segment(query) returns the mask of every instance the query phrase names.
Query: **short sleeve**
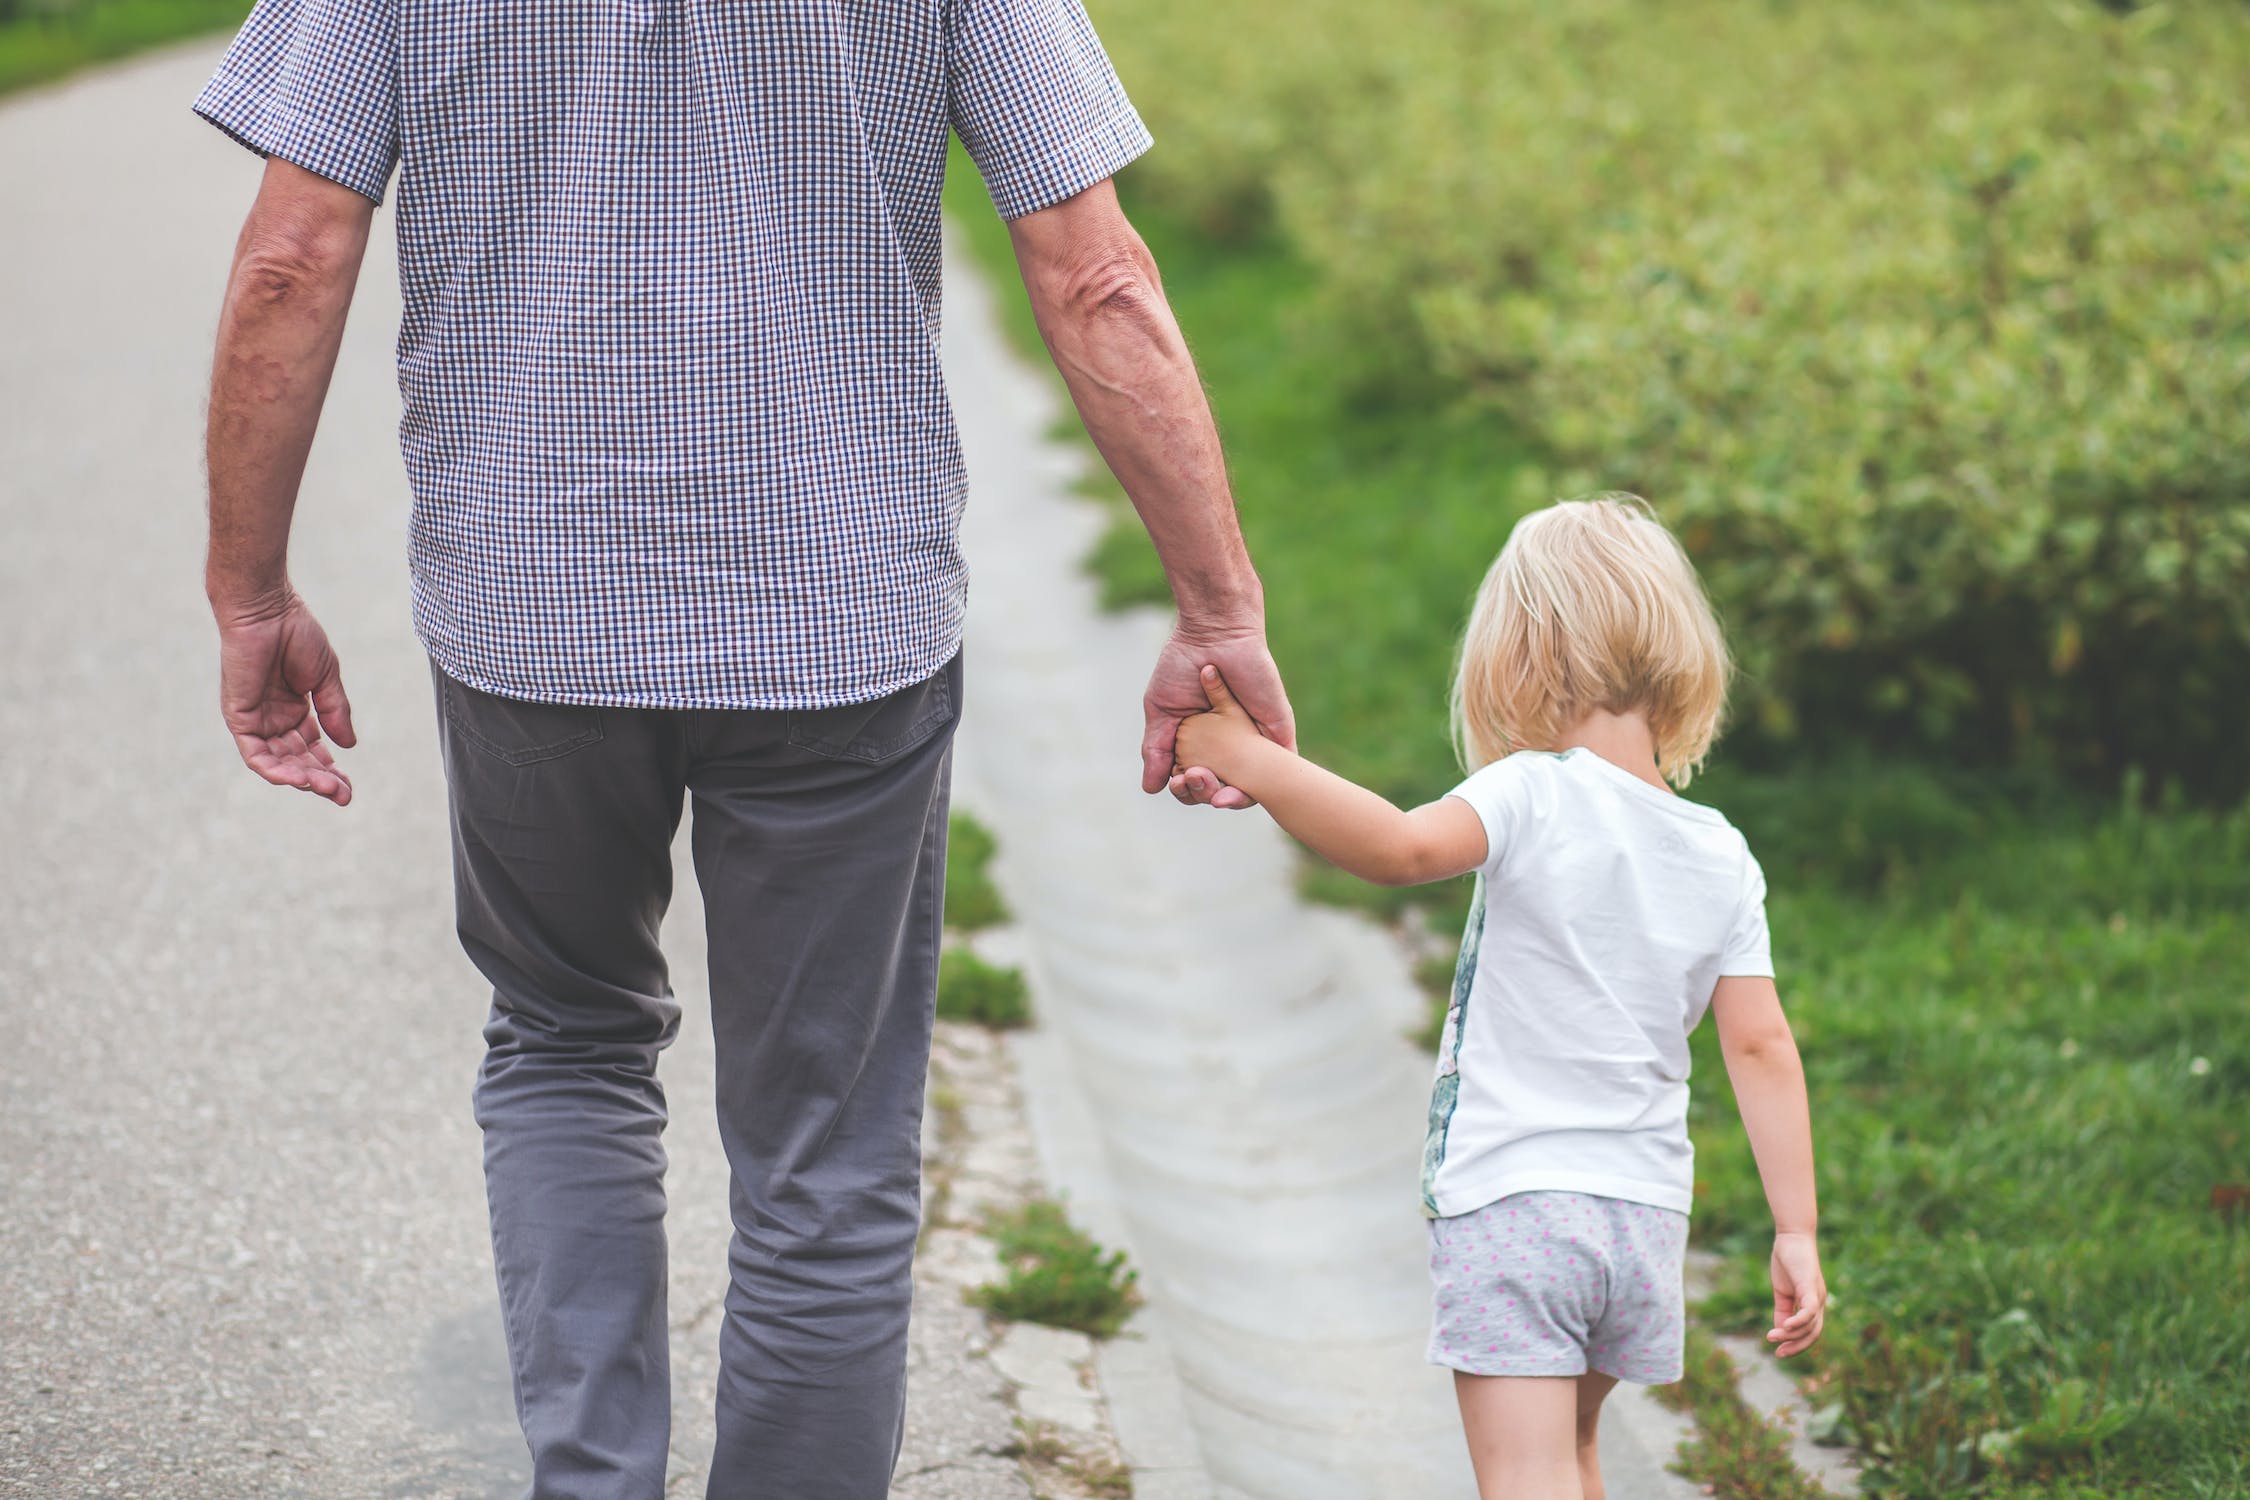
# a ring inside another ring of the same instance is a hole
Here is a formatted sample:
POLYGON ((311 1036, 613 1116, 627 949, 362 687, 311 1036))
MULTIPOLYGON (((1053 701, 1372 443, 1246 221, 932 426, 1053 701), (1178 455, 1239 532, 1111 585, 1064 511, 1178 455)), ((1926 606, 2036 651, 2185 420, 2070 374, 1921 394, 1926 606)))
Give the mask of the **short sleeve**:
POLYGON ((1481 870, 1488 873, 1497 869, 1528 823, 1531 812, 1531 791, 1528 759, 1521 753, 1485 766, 1468 777, 1448 795, 1468 803, 1478 813, 1487 837, 1487 855, 1481 870))
POLYGON ((1153 141, 1126 94, 1079 0, 954 0, 948 38, 948 101, 951 124, 982 175, 1000 216, 1015 219, 1065 200, 1109 177, 1148 149, 1153 141))
POLYGON ((1738 909, 1722 959, 1720 976, 1772 977, 1774 973, 1765 903, 1767 888, 1759 863, 1745 851, 1746 866, 1738 909))
POLYGON ((278 157, 379 202, 399 155, 398 0, 260 0, 192 107, 196 113, 262 156, 278 157))

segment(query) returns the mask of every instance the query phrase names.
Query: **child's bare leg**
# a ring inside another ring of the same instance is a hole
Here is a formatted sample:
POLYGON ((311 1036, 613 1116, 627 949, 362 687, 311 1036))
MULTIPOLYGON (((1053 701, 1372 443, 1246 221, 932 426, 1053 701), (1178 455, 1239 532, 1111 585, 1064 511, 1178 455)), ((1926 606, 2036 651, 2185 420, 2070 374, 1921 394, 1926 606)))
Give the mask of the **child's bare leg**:
POLYGON ((1574 1434, 1578 1382, 1568 1377, 1485 1377, 1456 1372, 1456 1393, 1482 1500, 1583 1500, 1574 1434))
POLYGON ((1605 1500, 1605 1491, 1599 1465, 1598 1446, 1598 1419, 1603 1402, 1617 1383, 1616 1378, 1596 1371, 1590 1371, 1576 1378, 1576 1448, 1577 1464, 1584 1500, 1605 1500))

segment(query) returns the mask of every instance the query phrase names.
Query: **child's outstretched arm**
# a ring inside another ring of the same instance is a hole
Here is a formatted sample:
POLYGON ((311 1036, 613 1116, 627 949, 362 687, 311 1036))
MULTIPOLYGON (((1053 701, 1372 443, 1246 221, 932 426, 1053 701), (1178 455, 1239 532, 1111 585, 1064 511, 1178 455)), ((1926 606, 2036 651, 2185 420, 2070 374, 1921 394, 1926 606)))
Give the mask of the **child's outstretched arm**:
POLYGON ((1809 1108, 1801 1060, 1772 978, 1737 976, 1718 980, 1711 1003, 1725 1061, 1777 1229, 1770 1268, 1774 1294, 1774 1325, 1766 1337, 1783 1357, 1799 1352, 1820 1338, 1827 1295, 1816 1243, 1818 1217, 1809 1108))
POLYGON ((1181 722, 1176 756, 1181 764, 1206 767, 1262 804, 1282 827, 1334 864, 1359 878, 1386 885, 1410 885, 1451 878, 1479 868, 1487 856, 1487 840, 1481 817, 1466 803, 1452 797, 1406 812, 1376 794, 1326 770, 1267 739, 1233 698, 1215 667, 1203 667, 1203 685, 1214 709, 1181 722))

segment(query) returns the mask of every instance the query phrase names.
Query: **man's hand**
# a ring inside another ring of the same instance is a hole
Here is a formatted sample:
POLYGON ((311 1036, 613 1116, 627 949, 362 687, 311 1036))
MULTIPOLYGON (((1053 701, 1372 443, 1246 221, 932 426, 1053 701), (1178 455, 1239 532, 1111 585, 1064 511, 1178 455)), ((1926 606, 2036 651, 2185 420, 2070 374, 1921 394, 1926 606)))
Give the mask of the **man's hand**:
POLYGON ((207 432, 211 524, 204 585, 220 630, 222 713, 245 763, 267 781, 312 792, 341 806, 350 801, 351 783, 335 766, 323 736, 346 748, 356 743, 337 663, 323 630, 289 586, 286 559, 291 519, 367 242, 374 205, 357 193, 273 157, 239 241, 219 324, 207 432))
POLYGON ((1205 663, 1216 667, 1239 704, 1266 737, 1293 751, 1296 743, 1293 718, 1281 678, 1260 630, 1206 631, 1181 624, 1160 655, 1144 696, 1143 789, 1150 794, 1168 788, 1185 805, 1207 804, 1218 808, 1248 808, 1254 802, 1238 789, 1224 786, 1208 769, 1194 766, 1175 776, 1176 737, 1181 720, 1212 707, 1200 675, 1205 663))
POLYGON ((1160 657, 1145 694, 1144 789, 1152 794, 1169 784, 1182 802, 1246 808, 1252 801, 1198 767, 1172 777, 1174 740, 1180 719, 1208 708, 1197 673, 1204 663, 1215 663, 1268 737, 1294 749, 1293 725, 1277 671, 1263 643, 1262 591, 1239 532, 1217 430, 1187 346, 1167 303, 1153 257, 1121 211, 1112 185, 1106 182, 1010 222, 1011 238, 1038 324, 1091 437, 1143 520, 1163 564, 1182 622, 1160 657))
POLYGON ((306 790, 344 807, 352 799, 351 783, 335 763, 322 734, 347 749, 356 743, 349 702, 341 680, 339 664, 322 628, 294 592, 262 605, 216 609, 220 632, 221 712, 245 764, 269 783, 306 790))
POLYGON ((1815 1240, 1809 1233, 1777 1233, 1769 1267, 1774 1294, 1774 1326, 1766 1336, 1778 1356, 1787 1357, 1809 1348, 1821 1335, 1828 1296, 1815 1240))

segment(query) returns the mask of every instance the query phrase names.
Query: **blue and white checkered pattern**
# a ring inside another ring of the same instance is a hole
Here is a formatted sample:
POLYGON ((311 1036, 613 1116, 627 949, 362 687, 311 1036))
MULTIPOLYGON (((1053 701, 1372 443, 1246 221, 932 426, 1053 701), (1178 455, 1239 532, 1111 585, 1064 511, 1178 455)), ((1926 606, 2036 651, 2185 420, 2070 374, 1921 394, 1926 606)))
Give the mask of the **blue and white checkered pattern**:
POLYGON ((967 580, 957 538, 966 480, 939 369, 940 201, 949 129, 959 134, 1007 218, 1044 208, 1105 179, 1151 144, 1077 0, 261 0, 194 108, 239 140, 380 201, 395 164, 404 319, 398 340, 416 627, 445 672, 484 691, 536 700, 661 707, 811 708, 872 699, 929 676, 957 649, 967 580))

